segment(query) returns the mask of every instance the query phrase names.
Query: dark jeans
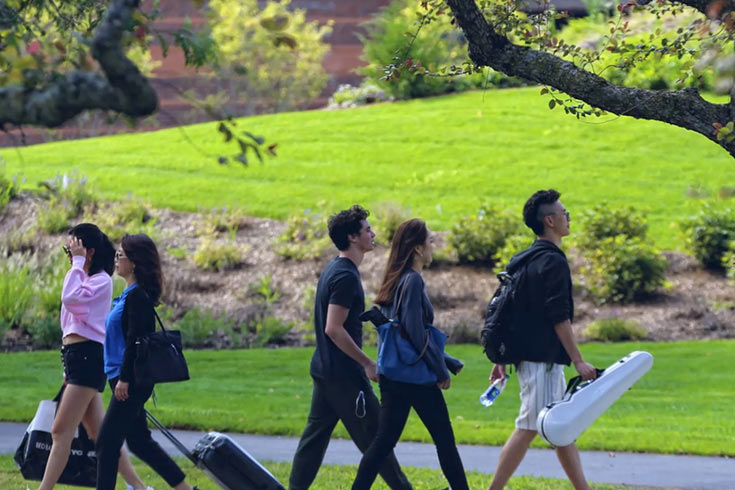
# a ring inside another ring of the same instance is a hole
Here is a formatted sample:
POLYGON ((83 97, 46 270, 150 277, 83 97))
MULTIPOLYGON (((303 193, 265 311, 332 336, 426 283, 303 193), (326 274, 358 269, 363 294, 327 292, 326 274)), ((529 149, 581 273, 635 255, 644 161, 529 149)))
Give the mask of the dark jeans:
POLYGON ((97 478, 97 490, 114 490, 116 484, 120 451, 125 440, 130 451, 146 463, 173 488, 185 479, 185 475, 178 466, 151 437, 143 408, 153 389, 153 385, 142 386, 130 385, 129 398, 124 401, 117 400, 114 395, 114 388, 117 383, 118 377, 110 381, 113 394, 96 442, 96 449, 98 461, 97 478))
POLYGON ((462 462, 457 449, 447 407, 440 389, 436 386, 423 386, 393 381, 380 376, 381 403, 378 432, 368 450, 364 452, 352 490, 369 489, 375 480, 378 468, 397 443, 404 428, 412 406, 428 430, 436 447, 441 468, 452 490, 469 490, 462 462))
MULTIPOLYGON (((368 448, 377 429, 378 424, 379 404, 368 379, 364 376, 360 378, 337 380, 326 380, 313 378, 314 383, 311 407, 307 423, 294 457, 289 484, 290 490, 307 490, 314 480, 321 465, 333 431, 337 423, 340 419, 357 447, 363 452, 368 448), (361 391, 364 396, 364 405, 358 398, 361 391)), ((383 459, 378 471, 390 488, 396 490, 411 490, 412 486, 402 471, 392 451, 388 451, 383 459)))

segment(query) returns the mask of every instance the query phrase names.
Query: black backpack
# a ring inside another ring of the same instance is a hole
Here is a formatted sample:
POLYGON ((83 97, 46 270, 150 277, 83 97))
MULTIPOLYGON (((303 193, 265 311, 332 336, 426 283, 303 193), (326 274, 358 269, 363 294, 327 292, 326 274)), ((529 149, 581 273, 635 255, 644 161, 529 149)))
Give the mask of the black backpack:
POLYGON ((514 296, 525 276, 526 266, 531 259, 546 251, 540 250, 529 254, 510 271, 503 271, 497 275, 500 283, 487 306, 484 325, 481 332, 481 340, 485 354, 494 364, 513 364, 520 361, 518 348, 514 346, 515 331, 514 333, 513 310, 514 296))

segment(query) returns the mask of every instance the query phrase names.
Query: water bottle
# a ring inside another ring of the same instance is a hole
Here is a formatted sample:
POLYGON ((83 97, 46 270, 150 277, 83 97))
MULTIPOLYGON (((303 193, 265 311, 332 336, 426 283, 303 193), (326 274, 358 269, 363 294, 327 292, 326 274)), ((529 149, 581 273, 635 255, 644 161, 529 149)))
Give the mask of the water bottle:
POLYGON ((505 387, 507 379, 507 376, 497 380, 491 384, 487 390, 483 392, 479 398, 481 404, 486 407, 490 407, 501 393, 505 387))

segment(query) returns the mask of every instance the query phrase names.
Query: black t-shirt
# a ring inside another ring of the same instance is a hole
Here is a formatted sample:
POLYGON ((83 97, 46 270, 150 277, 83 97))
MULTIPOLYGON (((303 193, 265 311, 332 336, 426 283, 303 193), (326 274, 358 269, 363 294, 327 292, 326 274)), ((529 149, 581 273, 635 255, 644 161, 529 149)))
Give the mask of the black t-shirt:
POLYGON ((344 324, 345 329, 358 347, 362 347, 362 323, 359 319, 359 315, 364 311, 365 303, 364 292, 357 267, 349 258, 335 257, 324 269, 319 279, 316 292, 314 315, 314 325, 316 337, 316 349, 312 358, 310 371, 312 376, 328 379, 333 378, 347 378, 355 376, 365 376, 364 369, 360 365, 341 350, 325 333, 327 314, 329 304, 333 304, 348 308, 349 312, 344 324))

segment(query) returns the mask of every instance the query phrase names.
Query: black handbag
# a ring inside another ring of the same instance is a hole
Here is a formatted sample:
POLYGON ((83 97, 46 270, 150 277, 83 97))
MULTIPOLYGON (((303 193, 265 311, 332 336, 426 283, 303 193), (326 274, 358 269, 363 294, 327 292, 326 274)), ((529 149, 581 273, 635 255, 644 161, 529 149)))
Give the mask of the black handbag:
POLYGON ((155 331, 136 339, 136 357, 134 365, 135 378, 139 382, 162 383, 184 381, 190 379, 187 364, 183 354, 181 335, 180 331, 174 330, 166 330, 159 316, 153 311, 162 331, 155 331))
MULTIPOLYGON (((63 385, 61 389, 53 400, 42 400, 39 404, 35 417, 29 425, 14 456, 14 460, 19 468, 24 479, 29 480, 41 481, 44 475, 52 444, 51 429, 59 401, 64 390, 63 385)), ((94 442, 90 440, 81 423, 71 445, 69 459, 57 483, 77 486, 96 487, 97 461, 94 442)))

